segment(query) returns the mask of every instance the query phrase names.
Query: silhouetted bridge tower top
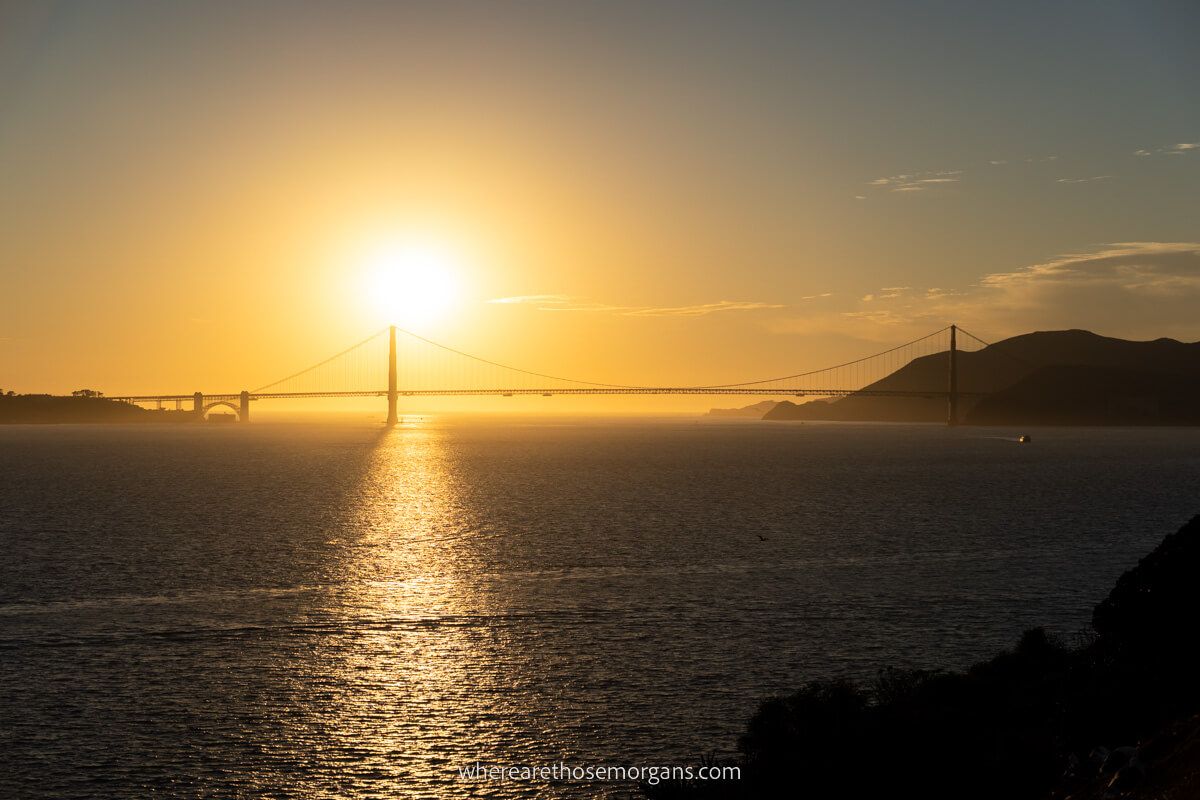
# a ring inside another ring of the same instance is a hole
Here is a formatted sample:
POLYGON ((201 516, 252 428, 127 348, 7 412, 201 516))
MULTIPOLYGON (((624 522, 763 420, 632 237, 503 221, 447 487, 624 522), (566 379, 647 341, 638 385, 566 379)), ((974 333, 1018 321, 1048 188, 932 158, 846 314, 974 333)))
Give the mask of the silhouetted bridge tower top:
POLYGON ((948 424, 957 424, 960 397, 977 394, 958 390, 958 337, 961 332, 982 347, 988 344, 953 324, 925 336, 865 357, 828 367, 777 377, 736 383, 683 385, 645 385, 608 383, 555 376, 514 367, 451 348, 395 326, 385 328, 333 356, 258 389, 234 392, 112 395, 113 399, 140 404, 174 402, 178 410, 187 402, 200 419, 219 406, 235 411, 240 422, 249 422, 251 401, 269 399, 387 397, 389 425, 397 423, 399 397, 467 396, 644 395, 727 395, 785 397, 945 397, 948 424), (875 385, 915 359, 945 352, 947 381, 940 387, 885 388, 875 385), (386 355, 380 349, 386 340, 386 355))

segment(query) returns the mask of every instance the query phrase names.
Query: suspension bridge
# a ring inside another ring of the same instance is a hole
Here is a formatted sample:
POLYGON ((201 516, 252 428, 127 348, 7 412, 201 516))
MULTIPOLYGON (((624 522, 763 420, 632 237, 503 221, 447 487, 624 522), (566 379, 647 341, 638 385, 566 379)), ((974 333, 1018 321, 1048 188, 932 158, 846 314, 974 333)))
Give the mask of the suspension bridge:
POLYGON ((389 426, 397 422, 400 397, 469 396, 694 395, 784 396, 834 398, 853 396, 945 398, 948 424, 957 424, 959 399, 975 393, 958 391, 959 334, 974 350, 989 344, 953 324, 914 340, 852 361, 783 376, 739 382, 668 386, 608 383, 557 376, 514 367, 452 348, 392 325, 332 356, 257 389, 215 393, 111 395, 112 399, 139 405, 173 403, 178 411, 191 402, 191 410, 200 420, 217 407, 231 408, 240 423, 250 422, 250 402, 271 399, 387 397, 389 426), (945 354, 945 380, 938 386, 897 389, 874 385, 920 357, 945 354))

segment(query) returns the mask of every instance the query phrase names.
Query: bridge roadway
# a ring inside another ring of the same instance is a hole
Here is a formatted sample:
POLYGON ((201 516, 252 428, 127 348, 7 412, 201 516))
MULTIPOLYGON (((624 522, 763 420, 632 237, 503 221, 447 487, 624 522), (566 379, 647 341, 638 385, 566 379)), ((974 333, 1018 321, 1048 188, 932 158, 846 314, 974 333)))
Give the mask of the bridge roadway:
MULTIPOLYGON (((820 397, 845 397, 849 396, 943 398, 950 394, 945 390, 916 391, 853 389, 784 389, 721 387, 591 387, 585 388, 442 389, 396 390, 398 396, 436 397, 441 396, 534 396, 671 395, 716 396, 721 395, 820 397)), ((387 397, 389 390, 373 390, 314 392, 272 392, 248 393, 250 400, 315 398, 387 397)), ((109 399, 132 403, 194 400, 194 394, 158 395, 110 395, 109 399)), ((204 403, 240 401, 242 392, 203 394, 204 403)), ((983 393, 958 391, 959 396, 975 396, 983 393)))
POLYGON ((251 401, 269 399, 383 397, 388 399, 388 424, 394 424, 397 419, 397 402, 400 397, 505 396, 600 396, 641 395, 843 397, 852 396, 877 397, 946 398, 948 408, 948 424, 957 424, 957 406, 960 395, 969 396, 976 393, 959 392, 957 385, 957 325, 951 325, 942 330, 876 355, 884 355, 920 343, 949 330, 948 378, 946 390, 904 390, 770 387, 765 384, 795 380, 861 363, 864 359, 830 368, 771 380, 722 385, 657 387, 593 383, 559 378, 506 366, 457 351, 408 332, 409 336, 489 366, 524 374, 528 379, 560 381, 558 386, 534 388, 487 388, 403 389, 399 380, 396 336, 398 329, 394 326, 388 327, 388 387, 375 390, 289 392, 272 390, 355 350, 373 340, 374 336, 335 356, 256 391, 180 394, 110 395, 110 399, 137 404, 173 402, 180 411, 185 401, 192 400, 194 413, 202 417, 216 406, 226 406, 237 412, 239 422, 249 422, 251 401))

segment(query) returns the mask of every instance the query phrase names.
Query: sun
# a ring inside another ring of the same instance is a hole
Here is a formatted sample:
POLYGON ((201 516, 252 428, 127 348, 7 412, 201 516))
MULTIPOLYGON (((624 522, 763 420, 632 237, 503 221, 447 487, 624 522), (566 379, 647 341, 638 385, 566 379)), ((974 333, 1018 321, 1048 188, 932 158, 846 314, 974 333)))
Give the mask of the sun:
POLYGON ((454 249, 444 242, 421 240, 400 240, 381 243, 370 249, 363 260, 364 286, 368 301, 389 323, 405 327, 420 327, 442 320, 456 303, 459 293, 459 258, 454 249))

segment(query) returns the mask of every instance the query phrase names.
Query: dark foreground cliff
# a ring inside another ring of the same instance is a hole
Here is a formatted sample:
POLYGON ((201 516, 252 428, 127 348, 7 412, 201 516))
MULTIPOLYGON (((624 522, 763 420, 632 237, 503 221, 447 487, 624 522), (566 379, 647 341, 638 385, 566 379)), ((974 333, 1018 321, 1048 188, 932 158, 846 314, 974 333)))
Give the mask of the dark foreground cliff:
POLYGON ((1074 647, 1051 639, 1040 628, 1026 632, 1013 649, 960 673, 882 670, 871 686, 834 682, 811 682, 792 695, 763 702, 739 742, 742 781, 642 787, 649 798, 882 797, 1095 800, 1114 798, 1178 800, 1200 797, 1200 641, 1195 624, 1200 612, 1200 520, 1197 516, 1121 577, 1106 599, 1093 610, 1093 636, 1074 647))

